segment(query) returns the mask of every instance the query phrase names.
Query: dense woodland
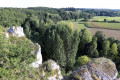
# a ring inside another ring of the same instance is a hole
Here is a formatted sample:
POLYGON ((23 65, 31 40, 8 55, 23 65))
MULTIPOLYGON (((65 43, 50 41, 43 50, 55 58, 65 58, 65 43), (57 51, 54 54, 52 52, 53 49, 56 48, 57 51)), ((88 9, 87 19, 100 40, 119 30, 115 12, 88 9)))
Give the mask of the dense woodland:
MULTIPOLYGON (((112 37, 106 38, 104 33, 100 31, 96 32, 96 33, 93 37, 91 33, 91 32, 85 29, 84 29, 80 31, 71 29, 71 25, 68 25, 59 21, 65 20, 69 20, 74 19, 76 22, 76 20, 81 18, 88 19, 92 18, 94 16, 120 16, 120 11, 118 10, 105 10, 89 9, 85 9, 65 8, 61 9, 47 8, 41 8, 38 7, 34 8, 21 8, 23 9, 16 8, 0 8, 0 25, 6 28, 8 27, 21 25, 24 29, 24 33, 25 33, 27 38, 31 40, 40 44, 41 45, 43 60, 46 61, 50 59, 54 60, 55 61, 60 65, 62 72, 64 75, 68 72, 75 69, 78 65, 82 65, 89 61, 88 57, 89 58, 105 57, 110 59, 114 61, 117 66, 118 72, 120 69, 120 41, 115 39, 112 37)), ((21 61, 26 61, 26 63, 30 63, 33 59, 34 61, 35 56, 31 55, 28 55, 27 54, 32 47, 26 48, 29 44, 29 40, 23 39, 23 41, 24 45, 18 42, 14 42, 15 39, 12 39, 8 40, 2 37, 4 37, 1 33, 0 35, 0 74, 1 72, 0 77, 1 78, 5 77, 3 76, 14 75, 14 73, 10 71, 12 71, 16 70, 18 72, 17 76, 22 75, 26 74, 28 72, 24 72, 24 74, 20 74, 19 72, 21 68, 23 66, 22 64, 23 62, 21 61), (29 60, 23 58, 27 56, 29 56, 28 58, 29 60), (10 44, 10 42, 12 43, 13 42, 18 44, 10 44), (33 57, 29 58, 31 56, 33 57), (22 66, 18 66, 21 65, 22 65, 22 66)), ((15 76, 13 76, 13 79, 14 80, 14 78, 15 76)))

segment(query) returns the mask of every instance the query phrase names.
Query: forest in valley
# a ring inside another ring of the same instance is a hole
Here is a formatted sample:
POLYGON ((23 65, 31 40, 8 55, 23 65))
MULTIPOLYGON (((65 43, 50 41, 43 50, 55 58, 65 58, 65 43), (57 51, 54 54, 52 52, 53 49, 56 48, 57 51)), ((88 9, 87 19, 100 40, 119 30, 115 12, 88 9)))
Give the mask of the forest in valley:
MULTIPOLYGON (((94 9, 70 8, 59 8, 61 9, 42 7, 30 7, 28 8, 0 8, 0 60, 0 79, 4 79, 3 80, 11 78, 11 80, 16 80, 19 76, 23 76, 27 75, 30 71, 25 71, 25 67, 24 63, 29 64, 35 60, 35 56, 31 54, 28 53, 32 50, 33 50, 33 46, 31 45, 30 47, 30 40, 34 42, 39 43, 41 47, 43 60, 44 62, 50 59, 51 59, 58 63, 60 66, 62 73, 63 77, 64 76, 71 71, 75 70, 78 66, 81 66, 87 63, 93 58, 105 57, 112 60, 116 65, 118 72, 120 72, 120 40, 118 40, 113 37, 106 37, 104 33, 101 31, 97 31, 93 36, 92 34, 87 28, 87 27, 91 27, 87 22, 91 19, 96 16, 120 17, 120 10, 99 9, 94 9), (27 38, 17 38, 13 37, 8 40, 4 36, 1 32, 3 32, 8 28, 12 27, 13 26, 22 26, 24 30, 24 32, 27 38), (76 22, 80 19, 79 24, 83 24, 86 28, 81 29, 77 29, 82 27, 80 26, 75 29, 72 28, 77 26, 69 22, 71 21, 76 22), (68 21, 67 23, 65 22, 68 21)), ((107 22, 104 18, 102 22, 107 22)))

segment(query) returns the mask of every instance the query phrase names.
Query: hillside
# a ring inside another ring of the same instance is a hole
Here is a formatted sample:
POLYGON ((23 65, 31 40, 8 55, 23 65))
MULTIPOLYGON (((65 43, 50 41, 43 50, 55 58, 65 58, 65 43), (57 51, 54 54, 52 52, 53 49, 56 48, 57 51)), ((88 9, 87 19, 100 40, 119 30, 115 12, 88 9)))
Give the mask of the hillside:
POLYGON ((42 63, 43 62, 39 62, 39 60, 41 61, 42 60, 41 49, 39 45, 40 44, 34 44, 29 40, 24 36, 26 35, 22 35, 20 34, 24 34, 22 29, 24 28, 20 27, 13 27, 7 30, 5 28, 1 27, 0 28, 0 57, 1 55, 0 62, 0 79, 19 80, 23 79, 28 80, 28 79, 31 80, 35 79, 36 80, 40 79, 47 80, 82 80, 80 79, 91 80, 96 79, 109 80, 116 79, 117 77, 118 72, 117 72, 115 64, 110 60, 105 58, 93 58, 92 60, 88 60, 88 62, 86 62, 86 58, 85 56, 82 60, 84 61, 77 62, 77 64, 76 68, 80 67, 79 68, 79 70, 76 70, 71 73, 71 75, 67 75, 63 77, 61 73, 61 69, 59 65, 54 61, 52 60, 45 61, 42 63), (85 62, 85 63, 81 65, 81 62, 85 62), (94 77, 90 77, 90 75, 92 76, 94 77), (37 49, 37 53, 36 51, 37 49), (40 57, 39 55, 40 53, 40 57), (40 65, 37 65, 38 64, 40 65))
POLYGON ((96 80, 100 77, 100 79, 105 78, 102 80, 112 80, 115 75, 115 79, 116 77, 116 72, 118 72, 118 79, 120 76, 120 49, 119 30, 119 21, 120 11, 118 10, 109 10, 83 9, 71 8, 59 9, 42 7, 30 8, 0 8, 0 64, 0 79, 5 80, 7 79, 12 80, 22 80, 20 79, 27 80, 36 80, 40 79, 47 80, 60 80, 69 76, 80 67, 79 70, 83 69, 85 64, 86 66, 85 70, 87 70, 87 72, 83 72, 81 70, 79 75, 73 77, 77 77, 77 80, 81 77, 85 78, 84 76, 89 77, 92 80, 93 80, 93 76, 96 80), (105 30, 105 35, 102 31, 98 31, 99 26, 101 28, 108 28, 113 31, 103 29, 104 32, 105 30), (93 30, 93 29, 97 24, 97 31, 93 30), (91 30, 89 32, 88 28, 90 27, 92 26, 91 30), (112 30, 113 28, 117 30, 115 31, 112 30), (109 37, 113 34, 114 37, 109 37), (114 38, 115 36, 119 38, 116 39, 114 38), (87 76, 86 76, 86 73, 90 73, 87 76), (96 74, 94 75, 94 77, 92 73, 96 74), (96 61, 100 61, 101 62, 96 62, 96 61), (110 32, 111 34, 107 33, 110 32), (100 58, 103 57, 105 58, 100 58))

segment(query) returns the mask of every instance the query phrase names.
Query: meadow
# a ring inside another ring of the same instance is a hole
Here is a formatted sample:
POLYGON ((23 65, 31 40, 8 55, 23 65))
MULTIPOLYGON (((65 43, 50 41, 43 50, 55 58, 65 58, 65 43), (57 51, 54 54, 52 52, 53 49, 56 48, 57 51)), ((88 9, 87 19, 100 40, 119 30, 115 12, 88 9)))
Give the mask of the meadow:
POLYGON ((90 21, 96 21, 94 20, 100 21, 104 21, 104 19, 107 19, 109 21, 115 20, 116 21, 120 21, 120 17, 115 17, 103 16, 96 16, 89 20, 90 21))
POLYGON ((111 23, 107 21, 113 21, 114 20, 119 22, 120 21, 120 17, 114 17, 100 16, 96 16, 94 17, 87 22, 87 24, 89 27, 102 28, 109 29, 113 29, 120 30, 120 23, 111 22, 111 23), (108 22, 104 22, 104 19, 108 20, 106 21, 108 22), (94 21, 98 21, 99 22, 94 22, 94 21))
POLYGON ((85 29, 87 27, 83 24, 85 23, 80 23, 81 18, 80 20, 79 18, 76 22, 74 19, 72 20, 59 21, 59 23, 63 23, 64 25, 64 23, 68 25, 69 25, 69 28, 70 26, 72 30, 76 30, 80 31, 81 29, 85 29))
POLYGON ((120 30, 120 23, 113 23, 101 22, 87 22, 87 24, 91 27, 99 28, 112 29, 120 30))

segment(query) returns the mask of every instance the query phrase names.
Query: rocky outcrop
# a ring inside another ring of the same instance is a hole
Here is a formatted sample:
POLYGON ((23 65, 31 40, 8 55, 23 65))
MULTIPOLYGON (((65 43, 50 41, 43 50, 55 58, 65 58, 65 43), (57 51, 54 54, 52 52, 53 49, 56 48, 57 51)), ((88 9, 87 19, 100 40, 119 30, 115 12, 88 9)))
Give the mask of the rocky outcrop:
POLYGON ((14 26, 9 29, 8 30, 9 33, 13 36, 20 37, 25 36, 24 32, 23 31, 23 27, 19 26, 15 27, 17 26, 14 26))
POLYGON ((34 68, 38 68, 40 65, 41 63, 42 65, 42 59, 41 48, 39 44, 37 43, 35 43, 35 46, 39 47, 38 48, 35 53, 37 57, 37 60, 36 61, 32 63, 32 65, 34 68))
POLYGON ((44 77, 46 76, 48 77, 44 80, 62 80, 63 78, 63 76, 61 74, 60 67, 56 62, 52 60, 48 60, 48 61, 43 63, 41 67, 41 68, 43 72, 42 72, 44 77))
POLYGON ((97 58, 95 59, 94 59, 89 63, 85 65, 79 69, 75 70, 70 76, 71 79, 68 80, 115 80, 117 76, 118 73, 115 65, 111 60, 104 58, 97 58))

